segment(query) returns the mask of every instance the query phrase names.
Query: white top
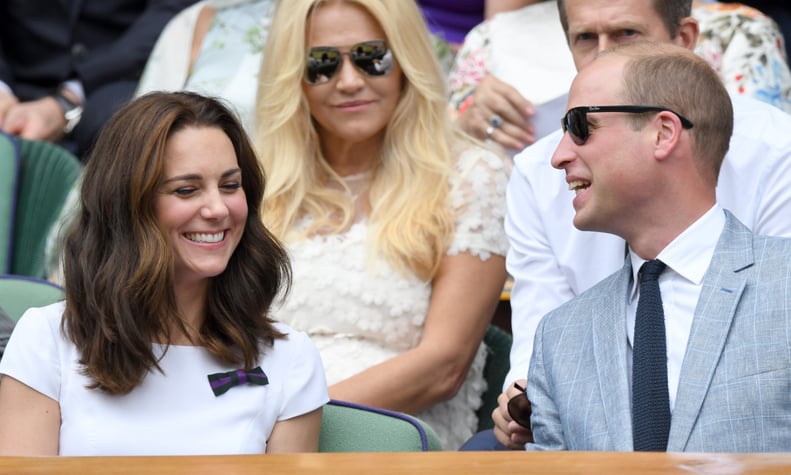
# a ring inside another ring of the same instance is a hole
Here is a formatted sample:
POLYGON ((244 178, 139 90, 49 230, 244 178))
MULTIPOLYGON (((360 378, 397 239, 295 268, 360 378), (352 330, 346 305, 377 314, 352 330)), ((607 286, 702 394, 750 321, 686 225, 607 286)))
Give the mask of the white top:
MULTIPOLYGON (((366 238, 372 231, 365 216, 358 216, 347 232, 325 236, 316 236, 288 244, 293 270, 293 286, 283 308, 275 310, 277 317, 297 329, 307 332, 319 348, 330 386, 416 346, 421 338, 431 296, 431 283, 414 276, 404 276, 380 256, 370 262, 366 238)), ((450 207, 459 214, 455 222, 456 229, 448 254, 468 252, 485 260, 492 254, 506 255, 507 243, 503 228, 505 191, 508 176, 504 160, 490 152, 475 148, 463 153, 458 161, 461 174, 451 180, 450 207)), ((481 347, 462 388, 452 400, 438 404, 417 415, 434 428, 446 449, 456 449, 475 432, 478 423, 474 411, 480 406, 485 384, 482 376, 486 351, 481 347)), ((370 181, 370 175, 362 174, 346 178, 353 196, 364 196, 370 181)), ((306 218, 296 228, 303 229, 310 223, 306 218)))
POLYGON ((255 120, 254 106, 263 49, 268 34, 275 0, 201 0, 180 12, 170 20, 160 35, 150 55, 137 87, 136 96, 156 90, 178 91, 183 90, 223 98, 238 115, 248 134, 253 135, 255 120), (191 42, 199 14, 206 7, 214 8, 215 12, 194 64, 190 70, 191 42))
MULTIPOLYGON (((216 397, 208 381, 209 374, 240 369, 217 361, 203 347, 171 345, 160 362, 164 374, 153 370, 129 395, 115 396, 85 388, 91 382, 81 371, 77 349, 59 330, 65 304, 60 302, 46 307, 29 309, 18 322, 0 365, 0 373, 11 376, 59 403, 61 414, 59 455, 188 455, 264 453, 275 422, 308 413, 328 402, 327 386, 317 350, 305 334, 294 331, 282 324, 276 324, 277 330, 288 334, 288 338, 276 340, 273 347, 266 347, 259 364, 270 380, 268 385, 239 385, 216 397)), ((155 351, 160 352, 165 346, 155 344, 155 351)))
MULTIPOLYGON (((710 265, 715 249, 725 225, 726 219, 724 210, 716 203, 711 209, 670 242, 656 257, 668 266, 658 279, 664 312, 667 353, 667 372, 670 409, 673 410, 683 361, 691 330, 694 313, 701 293, 703 278, 710 265)), ((627 337, 629 343, 627 354, 629 373, 631 377, 635 322, 637 306, 639 299, 639 285, 638 273, 645 260, 630 250, 629 254, 632 266, 632 286, 627 305, 626 325, 627 337)))
MULTIPOLYGON (((515 280, 511 295, 513 344, 511 352, 511 366, 505 385, 526 377, 537 325, 542 316, 622 267, 627 247, 622 239, 610 234, 580 231, 573 227, 573 192, 568 190, 563 171, 552 168, 550 159, 562 136, 559 130, 517 155, 507 192, 506 232, 511 246, 507 258, 507 269, 515 280)), ((791 116, 762 102, 732 95, 735 119, 730 149, 722 166, 717 191, 717 201, 757 234, 791 236, 791 131, 791 116)))

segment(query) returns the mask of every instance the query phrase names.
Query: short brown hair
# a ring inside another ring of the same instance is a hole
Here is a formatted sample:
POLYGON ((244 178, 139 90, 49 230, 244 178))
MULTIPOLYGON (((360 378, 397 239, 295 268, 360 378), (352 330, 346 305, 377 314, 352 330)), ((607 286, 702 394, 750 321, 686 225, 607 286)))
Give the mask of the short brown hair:
MULTIPOLYGON (((661 19, 665 26, 671 38, 675 38, 677 36, 682 20, 687 17, 691 16, 691 10, 692 0, 651 0, 654 9, 661 19)), ((567 37, 569 29, 567 12, 565 5, 565 0, 558 0, 557 3, 559 12, 560 20, 567 37)))
MULTIPOLYGON (((728 150, 733 127, 733 110, 730 97, 720 78, 707 62, 687 49, 675 45, 664 43, 638 42, 617 47, 605 52, 600 56, 617 55, 628 57, 621 80, 622 101, 627 104, 654 105, 668 108, 690 120, 694 124, 690 130, 695 154, 701 158, 698 162, 701 173, 715 183, 724 157, 728 150)), ((632 120, 636 126, 644 125, 644 118, 632 116, 632 120)))

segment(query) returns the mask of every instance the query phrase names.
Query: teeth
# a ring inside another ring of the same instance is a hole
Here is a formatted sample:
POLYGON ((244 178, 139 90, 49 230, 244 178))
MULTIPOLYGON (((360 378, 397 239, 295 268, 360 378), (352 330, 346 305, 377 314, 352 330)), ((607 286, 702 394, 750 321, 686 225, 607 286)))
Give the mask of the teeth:
POLYGON ((575 180, 568 183, 568 189, 574 191, 576 195, 580 194, 585 189, 590 186, 590 182, 585 181, 581 180, 575 180))
POLYGON ((219 231, 221 232, 211 234, 205 233, 196 233, 186 234, 187 239, 195 242, 204 243, 216 243, 222 241, 224 237, 224 231, 219 231))

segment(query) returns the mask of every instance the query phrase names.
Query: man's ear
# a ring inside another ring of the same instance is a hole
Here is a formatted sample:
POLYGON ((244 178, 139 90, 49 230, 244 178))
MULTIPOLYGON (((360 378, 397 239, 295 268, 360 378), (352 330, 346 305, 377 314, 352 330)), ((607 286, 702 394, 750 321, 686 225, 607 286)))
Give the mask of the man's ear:
POLYGON ((687 17, 682 19, 676 36, 673 41, 674 43, 687 49, 693 51, 697 43, 699 32, 699 27, 697 21, 692 17, 687 17))
POLYGON ((672 112, 666 111, 662 111, 656 115, 653 123, 656 134, 655 151, 655 158, 658 160, 663 160, 671 156, 678 146, 684 129, 678 116, 672 112))

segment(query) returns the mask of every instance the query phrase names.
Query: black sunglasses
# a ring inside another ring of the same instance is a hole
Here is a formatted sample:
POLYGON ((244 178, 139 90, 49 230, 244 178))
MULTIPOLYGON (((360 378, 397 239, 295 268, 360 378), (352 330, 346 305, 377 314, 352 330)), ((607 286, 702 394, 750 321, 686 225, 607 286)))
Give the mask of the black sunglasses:
POLYGON ((587 113, 613 112, 632 113, 660 112, 665 111, 675 114, 680 120, 682 125, 685 129, 689 129, 693 127, 693 123, 673 110, 664 107, 656 106, 628 105, 617 105, 615 106, 582 106, 569 109, 566 114, 561 120, 561 124, 563 132, 568 132, 574 143, 578 145, 582 145, 587 141, 590 136, 589 125, 587 118, 587 113))
POLYGON ((515 382, 513 386, 521 392, 510 399, 507 404, 507 410, 512 419, 521 426, 529 429, 530 425, 531 405, 528 399, 524 388, 515 382))
POLYGON ((370 76, 382 76, 387 74, 393 69, 394 65, 392 53, 384 40, 370 40, 353 45, 348 52, 342 52, 336 47, 323 46, 310 48, 307 53, 307 60, 305 81, 311 84, 322 84, 327 82, 336 74, 342 63, 344 55, 348 55, 357 69, 370 76))

